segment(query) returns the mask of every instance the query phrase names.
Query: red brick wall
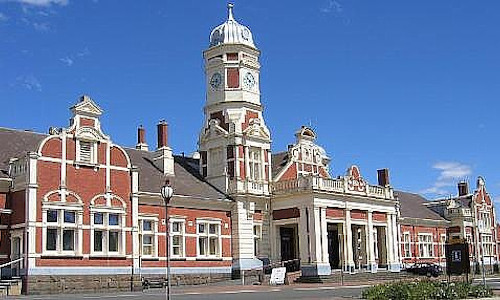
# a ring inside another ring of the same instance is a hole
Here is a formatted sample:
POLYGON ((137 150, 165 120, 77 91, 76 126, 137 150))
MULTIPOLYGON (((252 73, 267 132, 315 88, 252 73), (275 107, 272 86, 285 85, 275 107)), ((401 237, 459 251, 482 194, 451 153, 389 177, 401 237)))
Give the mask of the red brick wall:
POLYGON ((44 156, 56 158, 60 158, 62 155, 62 149, 61 142, 59 138, 60 137, 52 137, 46 141, 42 149, 42 155, 44 156))
POLYGON ((385 213, 377 212, 373 212, 372 214, 372 218, 374 221, 385 222, 386 220, 386 215, 385 213))
POLYGON ((249 123, 250 119, 257 118, 258 118, 258 113, 253 111, 246 111, 245 120, 243 124, 242 122, 242 130, 244 130, 248 128, 249 123))
POLYGON ((239 86, 239 69, 237 68, 228 68, 227 71, 227 84, 229 88, 238 88, 239 86))
POLYGON ((366 220, 367 218, 367 212, 365 211, 356 210, 352 210, 351 213, 351 219, 361 219, 366 220))
MULTIPOLYGON (((419 261, 430 262, 438 262, 442 263, 445 262, 441 248, 441 243, 440 238, 441 234, 446 234, 446 227, 440 227, 417 226, 401 225, 401 242, 403 242, 403 236, 404 232, 409 232, 411 237, 411 244, 412 258, 402 258, 403 263, 414 263, 419 261), (432 234, 433 244, 434 242, 433 255, 435 255, 431 258, 420 258, 418 246, 418 233, 428 233, 432 234)), ((404 251, 403 244, 401 244, 401 252, 403 256, 404 251)))
MULTIPOLYGON (((185 218, 185 233, 188 235, 193 235, 197 233, 196 222, 197 218, 212 218, 221 220, 221 234, 227 236, 231 236, 231 225, 229 213, 224 211, 195 209, 177 208, 169 208, 169 215, 172 216, 185 218)), ((158 232, 163 233, 166 229, 160 220, 165 219, 165 210, 163 206, 143 205, 139 205, 139 213, 150 214, 156 214, 159 220, 158 225, 158 232)), ((171 266, 207 266, 230 266, 232 261, 211 261, 199 260, 197 261, 173 261, 171 266)), ((185 236, 185 253, 187 257, 196 257, 197 238, 194 236, 185 236)), ((222 253, 223 257, 231 257, 231 238, 222 238, 222 253)), ((161 258, 165 256, 165 236, 158 236, 158 254, 161 258)), ((144 266, 161 266, 165 262, 149 261, 144 266)))
POLYGON ((94 127, 95 125, 95 121, 91 119, 85 118, 80 118, 80 126, 83 127, 94 127))
POLYGON ((338 208, 327 208, 326 212, 326 216, 332 218, 338 218, 343 219, 344 217, 344 209, 338 208))
POLYGON ((26 194, 25 190, 20 190, 22 191, 18 191, 11 193, 9 201, 9 207, 12 211, 10 218, 11 225, 13 225, 17 224, 24 223, 26 222, 25 213, 25 194, 26 194))

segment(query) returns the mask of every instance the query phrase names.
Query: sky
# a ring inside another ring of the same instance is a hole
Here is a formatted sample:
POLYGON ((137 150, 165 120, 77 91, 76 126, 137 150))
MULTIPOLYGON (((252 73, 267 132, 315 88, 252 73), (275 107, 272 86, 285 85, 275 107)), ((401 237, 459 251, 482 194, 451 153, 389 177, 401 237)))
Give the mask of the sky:
MULTIPOLYGON (((500 205, 499 145, 498 132, 500 125, 500 32, 500 1, 458 1, 452 0, 392 1, 330 0, 298 1, 235 0, 234 18, 251 29, 256 45, 261 51, 261 93, 265 119, 272 134, 274 152, 282 151, 295 140, 294 133, 302 125, 312 126, 318 134, 318 143, 325 148, 331 158, 331 174, 342 176, 350 165, 356 164, 369 182, 376 183, 376 169, 389 167, 392 185, 397 189, 420 193, 431 199, 457 194, 457 180, 468 180, 473 190, 479 175, 485 177, 487 190, 500 205)), ((89 94, 105 111, 102 117, 103 129, 118 144, 133 147, 136 142, 136 127, 141 124, 146 128, 149 147, 154 148, 157 121, 164 119, 170 124, 170 143, 176 153, 196 151, 198 134, 202 125, 205 85, 202 51, 208 48, 210 30, 225 21, 227 16, 226 1, 174 0, 125 1, 121 0, 0 0, 0 104, 3 109, 0 126, 46 132, 50 126, 66 127, 71 116, 68 108, 83 94, 89 94)))

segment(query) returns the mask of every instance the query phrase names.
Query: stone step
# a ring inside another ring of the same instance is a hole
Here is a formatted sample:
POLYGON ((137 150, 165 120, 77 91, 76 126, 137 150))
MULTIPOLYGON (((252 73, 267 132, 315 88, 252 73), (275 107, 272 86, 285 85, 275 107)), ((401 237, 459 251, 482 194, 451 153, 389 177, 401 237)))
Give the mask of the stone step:
POLYGON ((414 275, 403 272, 398 273, 386 272, 371 273, 367 272, 358 273, 352 274, 346 273, 342 274, 339 272, 331 275, 324 276, 302 277, 298 278, 296 282, 305 283, 339 283, 343 280, 344 283, 367 282, 371 282, 391 280, 400 280, 404 279, 413 278, 414 275))
POLYGON ((22 287, 22 280, 19 278, 15 278, 11 279, 4 279, 0 280, 0 295, 11 296, 16 296, 21 295, 22 287))

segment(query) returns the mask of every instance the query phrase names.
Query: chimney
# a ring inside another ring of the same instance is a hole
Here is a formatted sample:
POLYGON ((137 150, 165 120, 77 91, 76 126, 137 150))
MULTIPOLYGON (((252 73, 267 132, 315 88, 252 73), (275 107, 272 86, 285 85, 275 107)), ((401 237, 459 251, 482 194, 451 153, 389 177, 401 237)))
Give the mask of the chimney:
POLYGON ((173 176, 174 174, 174 159, 172 149, 168 145, 168 124, 163 120, 158 123, 157 127, 158 137, 158 146, 155 152, 155 156, 154 160, 157 161, 160 168, 163 172, 163 174, 173 176))
POLYGON ((467 181, 460 181, 458 184, 458 196, 464 196, 469 194, 469 190, 467 181))
POLYGON ((159 149, 164 147, 168 147, 168 126, 164 119, 157 124, 158 141, 157 148, 159 149))
POLYGON ((146 142, 145 134, 146 134, 145 130, 141 124, 138 128, 137 133, 137 142, 136 149, 143 151, 149 151, 148 146, 146 142))
POLYGON ((390 185, 389 178, 389 170, 386 168, 382 169, 377 170, 378 180, 378 185, 381 186, 388 186, 390 185))

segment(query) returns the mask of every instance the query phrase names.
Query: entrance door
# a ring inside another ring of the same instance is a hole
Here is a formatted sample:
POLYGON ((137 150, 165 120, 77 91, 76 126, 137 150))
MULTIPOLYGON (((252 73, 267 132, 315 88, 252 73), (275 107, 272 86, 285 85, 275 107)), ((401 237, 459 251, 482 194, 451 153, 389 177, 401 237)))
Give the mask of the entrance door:
POLYGON ((295 253, 295 232, 294 228, 285 227, 281 227, 280 229, 281 243, 281 257, 282 261, 286 261, 295 259, 296 258, 295 253))
POLYGON ((329 260, 330 266, 332 269, 336 269, 340 268, 340 245, 339 240, 338 229, 335 225, 335 227, 330 227, 329 225, 328 230, 328 246, 329 260))
POLYGON ((288 272, 296 271, 300 269, 300 265, 298 261, 296 261, 296 245, 295 228, 287 227, 280 227, 281 252, 281 258, 284 263, 284 265, 287 269, 287 273, 288 272))

